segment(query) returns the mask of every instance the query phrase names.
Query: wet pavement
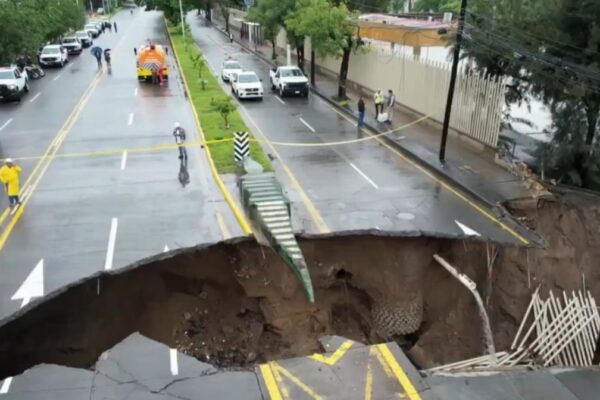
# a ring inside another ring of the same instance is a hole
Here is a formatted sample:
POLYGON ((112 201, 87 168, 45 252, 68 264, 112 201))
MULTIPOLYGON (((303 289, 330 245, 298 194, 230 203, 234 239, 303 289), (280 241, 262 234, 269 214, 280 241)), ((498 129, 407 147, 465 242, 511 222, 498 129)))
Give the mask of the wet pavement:
POLYGON ((187 356, 136 333, 102 354, 94 366, 89 369, 78 369, 46 364, 35 367, 11 379, 10 392, 4 393, 0 385, 0 398, 20 400, 72 400, 109 399, 116 400, 225 399, 238 400, 325 399, 348 400, 355 399, 466 400, 542 399, 547 400, 594 400, 600 388, 600 371, 592 368, 586 369, 512 370, 429 376, 421 373, 414 367, 395 343, 390 343, 368 346, 340 337, 332 336, 321 338, 326 353, 271 362, 247 369, 220 369, 187 356))
POLYGON ((95 59, 86 51, 71 60, 68 67, 48 70, 46 77, 31 84, 31 92, 20 104, 0 104, 0 126, 7 117, 12 121, 0 131, 1 157, 12 157, 23 167, 22 188, 24 206, 14 214, 2 213, 7 205, 5 195, 0 197, 0 318, 10 314, 32 299, 102 269, 115 269, 140 259, 171 249, 220 240, 224 235, 216 218, 221 218, 231 234, 242 234, 213 181, 201 148, 190 148, 187 168, 191 181, 183 188, 178 179, 180 164, 177 149, 160 149, 175 144, 171 134, 175 121, 186 127, 189 140, 197 140, 198 133, 175 67, 170 84, 163 86, 152 86, 136 82, 134 48, 149 38, 158 43, 168 43, 160 13, 136 11, 134 15, 122 12, 115 17, 120 33, 106 33, 96 40, 95 45, 112 48, 113 62, 111 73, 98 71, 95 59))
POLYGON ((228 57, 237 58, 245 69, 255 71, 264 82, 266 96, 262 102, 242 102, 238 109, 257 138, 263 141, 263 148, 275 159, 274 166, 278 175, 288 190, 294 205, 298 229, 310 232, 322 232, 357 229, 376 229, 404 232, 408 235, 428 234, 445 237, 455 237, 459 235, 479 235, 483 238, 509 244, 524 244, 528 240, 507 226, 503 226, 490 212, 456 189, 427 174, 392 150, 373 140, 362 140, 364 133, 358 130, 351 119, 335 111, 327 102, 312 93, 308 99, 287 97, 282 99, 269 91, 269 67, 263 60, 241 48, 237 43, 230 43, 217 28, 207 26, 202 18, 190 14, 188 17, 194 38, 214 74, 219 76, 221 63, 228 57))

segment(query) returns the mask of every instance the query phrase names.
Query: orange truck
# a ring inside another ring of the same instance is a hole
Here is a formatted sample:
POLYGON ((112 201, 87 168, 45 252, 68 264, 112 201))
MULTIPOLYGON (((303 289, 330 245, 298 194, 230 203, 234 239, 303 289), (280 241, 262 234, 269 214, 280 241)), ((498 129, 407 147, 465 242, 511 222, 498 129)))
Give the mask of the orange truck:
POLYGON ((136 51, 137 57, 137 76, 139 81, 149 81, 147 80, 158 81, 167 80, 169 75, 169 70, 167 64, 167 58, 165 49, 163 46, 156 44, 147 44, 142 46, 136 51))

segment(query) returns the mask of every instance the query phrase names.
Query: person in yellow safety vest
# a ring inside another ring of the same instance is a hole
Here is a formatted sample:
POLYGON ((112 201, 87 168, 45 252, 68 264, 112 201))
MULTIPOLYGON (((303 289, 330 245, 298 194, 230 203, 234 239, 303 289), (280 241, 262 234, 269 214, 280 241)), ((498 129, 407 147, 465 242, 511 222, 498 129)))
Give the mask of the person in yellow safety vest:
POLYGON ((384 98, 383 94, 381 93, 381 89, 379 89, 375 92, 374 96, 375 110, 375 117, 376 121, 379 115, 379 114, 383 112, 384 98))
POLYGON ((19 176, 21 172, 21 167, 14 164, 12 160, 8 158, 0 169, 0 182, 4 184, 7 195, 8 195, 10 207, 13 208, 20 204, 19 193, 20 195, 20 189, 19 176))

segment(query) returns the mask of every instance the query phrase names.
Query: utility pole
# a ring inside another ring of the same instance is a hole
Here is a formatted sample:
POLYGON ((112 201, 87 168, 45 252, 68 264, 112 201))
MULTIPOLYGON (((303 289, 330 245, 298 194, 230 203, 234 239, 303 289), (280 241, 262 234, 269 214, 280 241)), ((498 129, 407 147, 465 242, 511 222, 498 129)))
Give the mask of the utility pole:
POLYGON ((179 0, 180 15, 181 21, 182 31, 182 35, 185 43, 185 33, 184 16, 182 2, 182 0, 179 0))
POLYGON ((446 145, 451 114, 453 100, 456 81, 462 39, 464 27, 467 3, 467 0, 461 0, 461 6, 456 38, 453 56, 453 62, 451 71, 451 75, 444 119, 441 142, 440 146, 439 159, 441 162, 445 162, 445 157, 446 145))

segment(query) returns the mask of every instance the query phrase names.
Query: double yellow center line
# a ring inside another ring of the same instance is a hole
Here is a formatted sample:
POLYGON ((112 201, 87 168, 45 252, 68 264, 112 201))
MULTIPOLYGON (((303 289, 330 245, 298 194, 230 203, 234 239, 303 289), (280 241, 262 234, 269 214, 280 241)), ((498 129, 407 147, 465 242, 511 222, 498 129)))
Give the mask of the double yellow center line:
POLYGON ((71 129, 74 125, 101 79, 103 71, 99 71, 95 74, 94 78, 69 115, 42 156, 38 161, 23 186, 23 193, 27 192, 27 196, 22 200, 22 204, 12 214, 10 208, 5 209, 0 217, 0 225, 1 227, 10 215, 8 222, 0 234, 0 251, 3 249, 11 233, 24 211, 33 193, 41 181, 51 163, 71 129))

